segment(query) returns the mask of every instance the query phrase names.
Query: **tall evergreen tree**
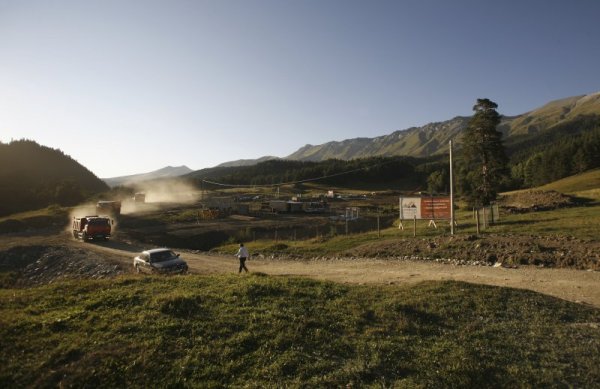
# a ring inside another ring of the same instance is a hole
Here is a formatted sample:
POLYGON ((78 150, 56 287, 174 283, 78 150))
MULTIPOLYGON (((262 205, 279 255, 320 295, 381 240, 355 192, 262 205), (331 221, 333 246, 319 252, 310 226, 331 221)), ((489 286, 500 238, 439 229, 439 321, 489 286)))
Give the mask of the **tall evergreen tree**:
POLYGON ((496 199, 501 183, 508 173, 507 165, 508 161, 502 141, 502 133, 496 130, 500 120, 500 116, 496 110, 499 105, 488 99, 477 99, 477 104, 472 108, 475 112, 464 133, 463 142, 463 158, 467 174, 466 178, 468 191, 464 193, 472 206, 485 206, 496 199))

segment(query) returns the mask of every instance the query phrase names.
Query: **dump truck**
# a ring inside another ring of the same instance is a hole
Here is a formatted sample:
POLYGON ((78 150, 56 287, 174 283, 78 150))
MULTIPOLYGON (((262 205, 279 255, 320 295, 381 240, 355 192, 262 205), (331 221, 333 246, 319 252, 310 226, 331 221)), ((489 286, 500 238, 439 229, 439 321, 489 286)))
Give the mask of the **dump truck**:
POLYGON ((97 202, 96 207, 96 212, 99 214, 105 214, 115 216, 119 216, 121 209, 121 201, 108 201, 102 200, 97 202))
POLYGON ((74 217, 72 224, 73 236, 78 239, 82 239, 84 241, 100 239, 107 240, 111 235, 113 221, 107 216, 90 215, 92 216, 74 217))

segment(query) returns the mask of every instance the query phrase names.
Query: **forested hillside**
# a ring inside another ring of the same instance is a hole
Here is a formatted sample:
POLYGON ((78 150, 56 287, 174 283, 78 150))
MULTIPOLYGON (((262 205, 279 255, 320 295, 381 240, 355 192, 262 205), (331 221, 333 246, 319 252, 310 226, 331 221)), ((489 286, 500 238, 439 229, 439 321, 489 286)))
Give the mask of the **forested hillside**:
POLYGON ((515 138, 509 138, 508 151, 511 156, 511 174, 516 187, 530 187, 542 185, 568 176, 584 172, 588 170, 600 167, 600 116, 596 115, 591 116, 581 116, 567 122, 563 122, 551 128, 543 134, 537 134, 519 139, 515 138))
MULTIPOLYGON (((408 157, 395 157, 391 158, 373 157, 374 158, 356 159, 348 161, 334 159, 318 162, 282 160, 271 160, 250 166, 226 167, 221 167, 199 170, 187 176, 200 185, 203 180, 235 185, 268 185, 295 182, 319 178, 318 183, 340 186, 359 187, 363 184, 378 185, 376 186, 387 185, 391 188, 410 189, 422 189, 429 171, 426 160, 408 157)), ((211 184, 204 182, 205 187, 211 184)))
POLYGON ((66 205, 75 205, 94 193, 108 190, 108 186, 83 166, 59 150, 39 145, 35 142, 27 140, 19 140, 5 144, 0 142, 0 216, 22 211, 40 208, 53 204, 66 205))

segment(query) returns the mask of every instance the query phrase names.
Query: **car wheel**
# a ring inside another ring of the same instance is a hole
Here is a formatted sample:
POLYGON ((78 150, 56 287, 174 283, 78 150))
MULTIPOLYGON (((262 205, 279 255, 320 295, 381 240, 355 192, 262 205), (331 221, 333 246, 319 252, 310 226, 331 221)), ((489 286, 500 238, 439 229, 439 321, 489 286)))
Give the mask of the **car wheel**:
POLYGON ((82 236, 82 240, 85 242, 87 242, 88 237, 86 232, 83 232, 82 236))

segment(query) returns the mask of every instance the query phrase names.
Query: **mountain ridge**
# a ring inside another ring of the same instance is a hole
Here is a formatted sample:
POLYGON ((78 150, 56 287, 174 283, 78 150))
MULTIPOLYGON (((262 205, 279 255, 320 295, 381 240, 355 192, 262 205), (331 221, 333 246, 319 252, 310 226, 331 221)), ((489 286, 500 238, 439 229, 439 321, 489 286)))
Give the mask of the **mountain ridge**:
MULTIPOLYGON (((408 128, 394 131, 389 134, 375 137, 359 137, 336 141, 332 141, 317 145, 307 144, 282 159, 305 161, 322 161, 328 159, 341 159, 345 160, 378 156, 399 156, 428 157, 446 153, 448 149, 448 142, 451 138, 460 147, 462 132, 468 123, 470 116, 456 116, 451 119, 444 121, 428 123, 422 126, 408 128)), ((585 95, 580 95, 553 100, 537 108, 519 115, 509 116, 502 116, 502 120, 498 128, 504 135, 504 141, 508 138, 541 133, 556 125, 572 120, 581 115, 600 115, 600 91, 585 95)), ((244 166, 264 161, 265 156, 254 160, 250 159, 244 160, 244 166)), ((226 162, 218 166, 234 166, 226 162)))
POLYGON ((122 185, 128 185, 150 180, 162 178, 169 178, 182 176, 195 171, 184 165, 179 166, 168 166, 151 172, 115 177, 102 179, 105 183, 111 187, 122 185))

